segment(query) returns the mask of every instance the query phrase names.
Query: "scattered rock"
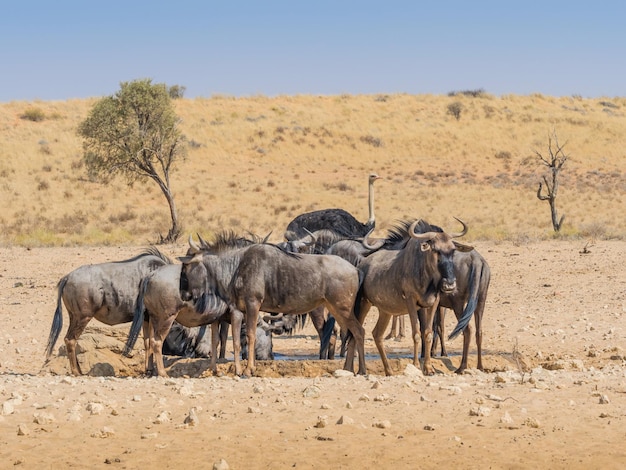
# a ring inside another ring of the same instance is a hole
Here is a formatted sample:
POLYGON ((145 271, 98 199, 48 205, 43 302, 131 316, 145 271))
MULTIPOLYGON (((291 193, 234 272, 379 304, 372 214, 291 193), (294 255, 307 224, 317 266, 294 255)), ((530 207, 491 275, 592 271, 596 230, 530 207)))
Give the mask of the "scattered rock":
POLYGON ((28 427, 24 424, 20 424, 18 425, 17 434, 19 436, 26 436, 30 434, 30 431, 28 427))
POLYGON ((339 419, 336 424, 340 425, 347 424, 354 424, 354 420, 348 416, 342 415, 339 419))
POLYGON ((524 425, 525 425, 532 428, 539 428, 540 426, 540 421, 533 417, 529 417, 524 421, 524 425))
POLYGON ((317 398, 321 395, 321 391, 319 387, 318 387, 314 385, 307 387, 303 392, 303 396, 306 398, 317 398))
POLYGON ((34 417, 33 422, 40 425, 50 424, 51 423, 55 420, 53 415, 49 413, 43 412, 37 412, 33 415, 34 417))
POLYGON ((355 376, 354 373, 346 370, 340 369, 338 369, 333 373, 334 377, 338 378, 353 377, 355 376))
POLYGON ((162 411, 155 419, 153 422, 155 424, 163 424, 169 422, 170 420, 169 412, 167 411, 162 411))
POLYGON ((315 425, 316 428, 325 428, 328 424, 328 417, 325 415, 321 415, 323 416, 318 416, 317 422, 315 425))
POLYGON ((188 416, 184 419, 184 424, 191 426, 195 426, 199 424, 199 419, 196 412, 196 408, 192 407, 189 411, 189 412, 188 416))
POLYGON ((86 407, 86 410, 90 412, 91 415, 100 415, 104 411, 104 407, 102 403, 89 402, 86 407))
POLYGON ((470 409, 469 415, 471 416, 475 416, 484 417, 489 416, 491 413, 491 408, 482 406, 477 406, 479 407, 474 407, 470 409))
POLYGON ((373 423, 372 426, 378 428, 383 429, 387 429, 391 428, 391 422, 388 420, 384 420, 382 421, 378 421, 373 423))
POLYGON ((230 469, 229 465, 226 460, 222 458, 223 459, 221 459, 213 464, 213 470, 228 470, 230 469))

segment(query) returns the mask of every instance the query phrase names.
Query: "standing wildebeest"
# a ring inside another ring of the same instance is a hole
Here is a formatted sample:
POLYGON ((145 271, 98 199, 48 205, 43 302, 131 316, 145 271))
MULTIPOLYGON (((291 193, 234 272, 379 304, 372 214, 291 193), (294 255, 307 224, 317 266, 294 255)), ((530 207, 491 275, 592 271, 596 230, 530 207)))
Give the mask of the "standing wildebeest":
POLYGON ((331 230, 340 235, 351 237, 365 236, 375 225, 374 200, 374 182, 381 177, 374 173, 368 176, 368 197, 369 218, 366 223, 361 223, 351 214, 343 209, 338 208, 317 210, 299 215, 288 224, 284 237, 289 241, 307 236, 309 232, 325 229, 331 230))
POLYGON ((135 310, 141 279, 157 269, 172 262, 155 248, 149 248, 143 253, 129 260, 81 266, 63 277, 58 284, 58 299, 46 350, 46 360, 49 359, 62 328, 62 299, 68 311, 70 323, 65 337, 65 341, 72 374, 82 375, 76 356, 76 343, 90 320, 94 318, 105 324, 114 325, 131 321, 135 310))
MULTIPOLYGON (((353 335, 359 357, 359 374, 366 374, 366 367, 364 353, 364 330, 353 310, 360 285, 359 272, 354 266, 338 257, 326 255, 297 255, 285 252, 271 244, 258 244, 217 255, 203 253, 181 259, 188 286, 187 295, 197 301, 203 297, 216 297, 226 303, 233 313, 245 314, 249 349, 253 349, 255 344, 255 328, 259 310, 272 313, 297 314, 308 312, 321 305, 326 306, 342 327, 353 335)), ((244 375, 252 375, 255 370, 255 359, 252 355, 248 360, 244 375)), ((239 349, 235 351, 236 374, 241 375, 241 366, 239 362, 239 349)), ((344 368, 353 371, 353 364, 346 362, 344 368)), ((350 348, 353 355, 354 341, 350 348)))
POLYGON ((462 373, 467 367, 468 354, 471 337, 471 330, 469 323, 473 313, 476 330, 475 334, 477 349, 477 368, 483 371, 482 356, 482 320, 490 279, 490 268, 487 262, 475 249, 469 252, 455 252, 453 259, 454 267, 457 283, 457 290, 452 293, 441 293, 435 324, 435 332, 431 355, 436 348, 437 336, 441 342, 441 356, 447 356, 444 340, 445 307, 453 309, 457 318, 458 324, 448 338, 453 340, 462 330, 463 334, 463 353, 461 363, 455 373, 462 373))
MULTIPOLYGON (((226 309, 214 309, 208 308, 199 315, 194 306, 182 299, 180 294, 181 276, 181 265, 172 264, 164 266, 142 279, 138 294, 136 306, 127 342, 123 354, 128 356, 132 350, 137 338, 146 313, 149 325, 147 335, 148 339, 146 346, 146 374, 150 374, 151 370, 155 367, 159 376, 166 376, 163 360, 163 345, 175 320, 185 327, 198 327, 213 323, 226 313, 226 309)), ((211 338, 211 350, 217 350, 216 340, 211 338)), ((211 361, 212 367, 215 355, 212 354, 211 361)), ((144 337, 146 332, 144 328, 144 337)))
MULTIPOLYGON (((469 251, 473 248, 451 240, 466 234, 467 226, 462 222, 463 232, 456 234, 448 234, 437 230, 428 223, 419 220, 412 223, 407 230, 408 237, 401 248, 391 249, 381 249, 364 258, 359 265, 364 275, 360 320, 362 324, 371 305, 378 307, 379 317, 373 332, 374 339, 383 363, 386 375, 391 375, 391 369, 384 349, 383 336, 392 315, 402 315, 422 309, 424 313, 420 326, 421 339, 425 349, 422 369, 426 375, 435 373, 430 360, 431 347, 433 336, 432 329, 434 313, 439 300, 440 292, 452 292, 457 288, 452 259, 455 249, 462 251, 469 251)), ((418 365, 418 337, 414 333, 414 365, 418 365)), ((411 315, 413 324, 418 315, 411 315)), ((350 360, 350 349, 345 357, 350 360)), ((414 331, 417 326, 412 324, 414 331)))
MULTIPOLYGON (((225 349, 225 338, 220 338, 220 326, 224 332, 224 321, 233 322, 234 331, 239 331, 242 319, 232 316, 229 307, 213 297, 202 297, 202 305, 193 305, 181 296, 181 292, 187 290, 187 277, 181 274, 182 265, 168 265, 154 272, 142 280, 132 324, 124 351, 125 356, 130 354, 138 336, 140 327, 144 322, 144 316, 147 312, 149 325, 148 330, 149 340, 146 349, 146 374, 154 367, 159 376, 166 376, 162 353, 162 346, 175 320, 182 325, 188 327, 197 327, 210 324, 212 333, 211 344, 211 370, 217 374, 217 346, 220 341, 225 349)), ((193 255, 200 253, 219 253, 257 243, 260 239, 252 240, 237 236, 232 232, 220 232, 213 243, 208 243, 200 238, 200 246, 189 237, 190 248, 186 254, 193 255)), ((233 334, 234 349, 238 351, 239 335, 233 334)))

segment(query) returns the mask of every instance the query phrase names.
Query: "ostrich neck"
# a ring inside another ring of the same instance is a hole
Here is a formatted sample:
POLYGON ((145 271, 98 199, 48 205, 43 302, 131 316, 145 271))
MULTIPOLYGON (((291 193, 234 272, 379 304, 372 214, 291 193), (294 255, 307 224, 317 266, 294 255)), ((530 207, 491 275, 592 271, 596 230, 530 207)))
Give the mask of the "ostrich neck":
POLYGON ((374 205, 374 187, 373 180, 369 185, 368 203, 369 205, 369 215, 368 224, 374 224, 375 220, 374 205))

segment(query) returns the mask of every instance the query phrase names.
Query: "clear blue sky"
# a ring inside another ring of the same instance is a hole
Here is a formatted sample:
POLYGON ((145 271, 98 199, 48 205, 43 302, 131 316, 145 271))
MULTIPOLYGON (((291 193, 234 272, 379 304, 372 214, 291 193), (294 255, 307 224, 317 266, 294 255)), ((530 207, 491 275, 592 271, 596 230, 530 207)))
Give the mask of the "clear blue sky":
POLYGON ((60 100, 111 95, 118 91, 120 82, 150 77, 154 82, 186 86, 186 98, 219 94, 237 96, 311 94, 371 94, 386 93, 437 94, 482 88, 495 95, 540 93, 557 96, 609 97, 626 96, 626 1, 530 0, 468 1, 273 0, 167 1, 121 0, 6 0, 0 11, 0 103, 15 100, 60 100))

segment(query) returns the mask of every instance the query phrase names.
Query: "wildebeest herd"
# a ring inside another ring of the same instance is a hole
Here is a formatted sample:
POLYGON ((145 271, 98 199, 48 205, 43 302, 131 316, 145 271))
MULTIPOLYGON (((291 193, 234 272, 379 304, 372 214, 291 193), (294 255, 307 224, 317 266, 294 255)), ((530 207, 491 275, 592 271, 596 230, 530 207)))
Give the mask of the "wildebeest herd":
POLYGON ((320 337, 320 359, 333 359, 338 325, 341 333, 345 370, 354 372, 355 353, 358 359, 358 374, 366 374, 364 321, 371 307, 377 307, 378 317, 373 336, 387 376, 392 374, 383 344, 383 336, 391 318, 408 314, 411 323, 415 366, 419 365, 418 345, 421 345, 422 369, 425 374, 435 373, 430 360, 439 337, 442 355, 446 354, 443 334, 444 308, 454 309, 458 322, 449 338, 464 333, 463 354, 458 373, 466 369, 471 335, 469 322, 474 316, 478 359, 477 368, 482 369, 482 318, 490 277, 489 265, 472 247, 454 240, 467 233, 467 225, 458 219, 464 229, 458 233, 449 233, 422 220, 400 221, 384 238, 371 239, 375 227, 373 185, 379 177, 373 173, 369 178, 369 220, 364 225, 342 209, 326 209, 299 215, 288 225, 281 243, 269 243, 267 237, 241 236, 231 231, 219 232, 211 242, 189 238, 189 250, 174 263, 155 248, 151 248, 133 258, 123 261, 81 266, 63 277, 58 284, 58 297, 45 356, 50 358, 63 325, 62 303, 68 311, 69 323, 65 343, 72 375, 82 374, 76 352, 76 342, 92 317, 108 325, 132 322, 123 354, 130 355, 142 328, 145 348, 145 373, 166 376, 162 354, 209 356, 211 371, 217 375, 217 357, 224 358, 229 324, 232 328, 235 374, 245 376, 255 375, 255 360, 272 359, 271 333, 293 332, 308 314, 320 337), (210 347, 207 346, 207 325, 211 331, 210 347))

